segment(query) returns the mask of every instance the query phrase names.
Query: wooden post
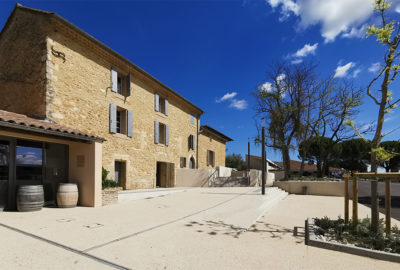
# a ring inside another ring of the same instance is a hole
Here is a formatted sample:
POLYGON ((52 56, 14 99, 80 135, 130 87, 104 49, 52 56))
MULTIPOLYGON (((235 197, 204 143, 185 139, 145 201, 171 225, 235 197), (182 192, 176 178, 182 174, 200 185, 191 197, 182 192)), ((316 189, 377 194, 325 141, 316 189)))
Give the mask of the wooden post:
POLYGON ((353 224, 357 224, 358 222, 358 177, 356 173, 355 173, 353 177, 353 193, 352 197, 353 207, 353 214, 352 221, 353 219, 353 224))
POLYGON ((344 176, 345 184, 344 204, 345 208, 344 209, 344 213, 345 223, 347 224, 349 220, 349 174, 345 174, 344 176))
POLYGON ((389 235, 391 234, 391 181, 390 179, 386 179, 385 182, 385 212, 386 234, 389 235))
POLYGON ((378 179, 377 175, 375 175, 375 179, 372 179, 371 182, 371 229, 373 232, 377 232, 378 231, 379 223, 379 207, 378 188, 378 179))

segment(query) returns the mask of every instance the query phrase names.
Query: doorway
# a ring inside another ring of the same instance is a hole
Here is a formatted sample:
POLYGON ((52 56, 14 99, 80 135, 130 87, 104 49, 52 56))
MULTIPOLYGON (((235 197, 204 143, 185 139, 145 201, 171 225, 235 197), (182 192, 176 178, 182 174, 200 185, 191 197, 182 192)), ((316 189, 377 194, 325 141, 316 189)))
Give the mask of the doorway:
POLYGON ((8 191, 9 182, 10 174, 10 164, 9 154, 10 146, 10 142, 5 140, 0 140, 0 211, 1 211, 6 207, 7 203, 8 195, 7 197, 8 191))
POLYGON ((175 185, 175 164, 173 163, 161 162, 157 162, 156 169, 156 188, 163 188, 174 187, 175 185))

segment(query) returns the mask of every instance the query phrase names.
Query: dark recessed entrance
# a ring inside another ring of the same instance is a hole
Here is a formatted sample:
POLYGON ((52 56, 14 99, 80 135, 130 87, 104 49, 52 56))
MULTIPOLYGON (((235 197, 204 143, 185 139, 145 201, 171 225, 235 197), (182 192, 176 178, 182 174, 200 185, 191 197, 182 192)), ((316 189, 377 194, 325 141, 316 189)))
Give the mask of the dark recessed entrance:
POLYGON ((16 207, 16 196, 17 190, 20 185, 44 185, 45 205, 55 205, 56 199, 56 193, 59 183, 68 181, 68 145, 51 143, 29 140, 25 140, 13 138, 1 137, 0 140, 0 209, 7 209, 14 210, 16 207))
POLYGON ((156 188, 160 187, 164 188, 169 187, 174 187, 175 185, 175 164, 173 163, 161 162, 157 162, 156 171, 156 188))

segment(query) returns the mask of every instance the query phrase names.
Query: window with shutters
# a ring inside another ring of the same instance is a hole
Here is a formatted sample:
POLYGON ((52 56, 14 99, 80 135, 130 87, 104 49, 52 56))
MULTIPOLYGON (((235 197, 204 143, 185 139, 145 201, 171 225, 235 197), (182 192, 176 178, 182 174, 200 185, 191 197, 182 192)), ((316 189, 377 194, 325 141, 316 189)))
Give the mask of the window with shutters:
POLYGON ((167 116, 168 116, 168 99, 159 95, 158 93, 155 93, 155 111, 160 112, 167 116))
POLYGON ((155 121, 154 124, 155 124, 154 129, 154 137, 155 135, 154 142, 157 144, 162 144, 168 146, 169 144, 169 126, 165 124, 155 121))
POLYGON ((131 88, 130 81, 131 83, 131 75, 118 71, 114 68, 111 68, 111 91, 115 92, 124 96, 130 96, 131 88))
POLYGON ((215 165, 215 152, 210 150, 207 150, 207 166, 211 166, 214 167, 215 165))
POLYGON ((180 157, 180 168, 186 168, 186 157, 180 157))
POLYGON ((132 137, 133 133, 133 115, 132 111, 119 107, 114 104, 110 104, 110 110, 109 114, 110 120, 110 133, 115 133, 127 135, 128 137, 132 137))
POLYGON ((189 150, 194 150, 195 148, 195 139, 194 135, 189 135, 188 140, 188 146, 189 150))
POLYGON ((193 114, 190 114, 190 122, 193 126, 195 123, 195 118, 193 114))

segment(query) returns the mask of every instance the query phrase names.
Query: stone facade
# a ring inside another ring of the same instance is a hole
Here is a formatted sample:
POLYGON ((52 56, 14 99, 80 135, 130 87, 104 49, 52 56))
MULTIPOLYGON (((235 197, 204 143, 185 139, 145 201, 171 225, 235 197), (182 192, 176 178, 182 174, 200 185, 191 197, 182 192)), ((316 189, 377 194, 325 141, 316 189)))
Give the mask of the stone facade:
POLYGON ((188 139, 190 135, 197 135, 200 123, 201 110, 131 63, 62 20, 48 13, 17 6, 14 12, 16 16, 11 16, 0 38, 0 79, 7 81, 7 85, 1 86, 0 94, 10 98, 0 101, 0 109, 42 117, 56 123, 90 133, 106 139, 103 145, 102 166, 110 172, 110 178, 114 179, 114 167, 115 161, 125 162, 125 179, 123 185, 123 189, 155 188, 156 182, 156 174, 157 162, 175 163, 175 168, 179 167, 181 157, 185 157, 188 165, 190 158, 194 158, 196 164, 199 157, 199 168, 205 168, 207 148, 216 152, 216 166, 225 165, 225 144, 213 138, 200 135, 199 142, 202 146, 196 145, 195 150, 189 149, 188 139), (133 112, 133 137, 118 133, 110 133, 110 103, 133 112), (111 71, 112 67, 122 74, 130 74, 131 96, 125 96, 111 91, 111 71), (154 143, 154 120, 169 126, 169 146, 154 143), (15 71, 9 73, 5 67, 14 57, 3 58, 14 44, 16 39, 20 43, 14 53, 18 61, 14 63, 15 71), (155 93, 168 100, 168 115, 155 111, 155 93), (22 83, 13 82, 13 76, 27 80, 22 83), (192 124, 191 115, 195 118, 192 124), (17 53, 23 53, 20 58, 17 53), (35 58, 29 58, 32 53, 35 58), (23 35, 24 39, 19 40, 23 35))
POLYGON ((199 161, 198 167, 202 169, 214 169, 219 166, 225 166, 225 162, 226 142, 217 136, 207 132, 202 132, 199 136, 199 151, 198 156, 199 154, 198 163, 199 161), (211 164, 207 165, 207 150, 213 151, 215 154, 215 161, 213 167, 211 164))

